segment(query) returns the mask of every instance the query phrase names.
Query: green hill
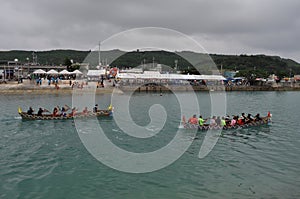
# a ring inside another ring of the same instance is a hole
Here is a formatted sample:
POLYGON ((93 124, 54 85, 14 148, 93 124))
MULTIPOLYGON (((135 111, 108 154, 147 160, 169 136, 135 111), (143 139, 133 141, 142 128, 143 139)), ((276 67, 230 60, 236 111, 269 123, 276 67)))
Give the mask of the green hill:
MULTIPOLYGON (((42 65, 57 65, 64 64, 66 58, 73 59, 74 62, 82 62, 86 56, 87 56, 90 51, 86 51, 66 50, 53 50, 49 51, 35 51, 37 58, 38 63, 42 65)), ((0 51, 0 59, 2 62, 5 61, 13 61, 14 59, 18 59, 21 63, 25 63, 27 62, 26 58, 29 58, 30 61, 32 61, 32 55, 33 51, 27 51, 14 50, 10 51, 0 51)))
MULTIPOLYGON (((169 66, 173 68, 175 67, 175 60, 177 60, 177 69, 187 72, 196 73, 197 71, 191 67, 193 64, 200 65, 202 67, 210 63, 209 57, 203 54, 185 51, 183 52, 150 51, 141 52, 143 51, 124 52, 117 50, 110 51, 101 52, 101 56, 102 62, 110 64, 111 66, 126 67, 135 67, 140 65, 143 63, 151 63, 153 62, 169 66), (189 63, 187 59, 192 62, 199 59, 200 56, 201 63, 189 63)), ((210 56, 218 68, 222 66, 223 70, 236 70, 240 71, 240 75, 246 75, 250 73, 255 73, 260 76, 266 76, 273 73, 283 76, 287 76, 290 74, 300 74, 300 64, 290 59, 285 59, 278 56, 256 55, 226 55, 210 54, 210 56)), ((36 51, 38 63, 42 65, 64 65, 66 59, 71 59, 75 62, 89 62, 92 66, 98 64, 98 52, 70 50, 52 50, 50 51, 36 51)), ((26 51, 14 50, 12 51, 0 51, 0 59, 2 64, 7 61, 11 61, 17 58, 22 63, 26 63, 27 56, 31 62, 33 51, 26 51)))

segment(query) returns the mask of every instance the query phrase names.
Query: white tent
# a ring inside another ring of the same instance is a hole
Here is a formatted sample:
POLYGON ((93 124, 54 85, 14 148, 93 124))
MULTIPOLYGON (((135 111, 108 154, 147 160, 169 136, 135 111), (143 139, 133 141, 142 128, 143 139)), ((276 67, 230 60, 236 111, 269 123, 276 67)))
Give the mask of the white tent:
POLYGON ((118 78, 125 79, 135 79, 139 78, 136 74, 130 73, 118 73, 116 77, 118 78))
POLYGON ((58 72, 56 70, 52 69, 47 72, 45 73, 50 74, 58 74, 58 72))
POLYGON ((209 80, 216 81, 225 80, 227 79, 220 75, 192 75, 174 74, 162 74, 156 71, 146 71, 142 74, 126 73, 119 73, 117 74, 117 78, 126 79, 160 79, 179 80, 209 80))
POLYGON ((99 76, 104 75, 106 74, 106 70, 102 69, 104 70, 88 70, 87 76, 101 77, 99 76))
POLYGON ((41 69, 38 69, 34 71, 33 74, 46 74, 46 71, 45 71, 41 69))
POLYGON ((124 70, 120 70, 120 73, 143 73, 143 70, 139 68, 134 68, 132 69, 124 70))
POLYGON ((67 75, 72 74, 70 72, 65 69, 61 71, 58 73, 62 75, 67 75))
POLYGON ((81 71, 77 70, 74 71, 69 74, 82 75, 83 73, 81 71))

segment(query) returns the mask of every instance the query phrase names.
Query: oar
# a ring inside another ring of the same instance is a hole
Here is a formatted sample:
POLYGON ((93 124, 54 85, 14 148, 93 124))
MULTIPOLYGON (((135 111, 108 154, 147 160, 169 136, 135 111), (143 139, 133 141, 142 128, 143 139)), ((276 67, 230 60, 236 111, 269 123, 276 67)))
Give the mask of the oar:
POLYGON ((67 111, 71 108, 69 106, 65 104, 64 106, 66 107, 66 111, 67 111))
POLYGON ((47 112, 52 113, 50 111, 44 108, 44 112, 47 112))
POLYGON ((65 107, 70 108, 69 106, 65 104, 65 107))

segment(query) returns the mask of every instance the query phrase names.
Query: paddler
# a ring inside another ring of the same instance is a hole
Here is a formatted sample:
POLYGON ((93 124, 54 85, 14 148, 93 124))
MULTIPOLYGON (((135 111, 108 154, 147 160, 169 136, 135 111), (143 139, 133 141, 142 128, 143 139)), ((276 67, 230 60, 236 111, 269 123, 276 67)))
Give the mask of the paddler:
POLYGON ((221 120, 221 125, 222 127, 226 126, 226 122, 225 117, 222 117, 221 120))
POLYGON ((199 124, 199 126, 203 126, 205 121, 202 117, 202 115, 200 115, 198 120, 199 124))
POLYGON ((198 122, 198 118, 197 120, 196 114, 194 115, 190 118, 189 118, 188 122, 191 124, 196 124, 197 126, 198 122))
POLYGON ((34 110, 32 109, 34 108, 30 107, 29 108, 27 112, 28 115, 33 115, 34 110))
POLYGON ((58 107, 54 107, 52 114, 53 117, 57 117, 59 114, 58 115, 59 110, 58 112, 59 108, 58 107))
POLYGON ((89 112, 87 107, 85 107, 82 112, 82 114, 87 115, 88 113, 89 112))
POLYGON ((261 121, 263 119, 261 118, 259 113, 258 112, 254 118, 255 118, 255 121, 261 121))
POLYGON ((93 111, 95 114, 98 110, 98 105, 97 103, 93 109, 93 111))
POLYGON ((44 109, 40 107, 37 113, 37 116, 42 116, 42 114, 44 111, 44 109))

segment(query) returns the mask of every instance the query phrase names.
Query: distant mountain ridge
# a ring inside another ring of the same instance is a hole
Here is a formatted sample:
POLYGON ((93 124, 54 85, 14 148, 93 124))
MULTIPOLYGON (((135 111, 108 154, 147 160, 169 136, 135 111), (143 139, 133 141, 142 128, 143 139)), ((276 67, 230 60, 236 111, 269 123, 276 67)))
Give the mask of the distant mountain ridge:
MULTIPOLYGON (((228 55, 210 54, 210 56, 220 70, 221 67, 225 70, 252 71, 252 70, 270 74, 272 73, 285 75, 294 74, 300 74, 300 64, 294 60, 282 58, 278 56, 258 55, 228 55)), ((201 56, 201 53, 189 52, 186 51, 182 52, 152 51, 138 51, 126 52, 118 50, 112 50, 101 52, 101 59, 103 63, 108 63, 112 66, 133 67, 137 66, 143 63, 150 63, 154 62, 172 67, 175 67, 175 60, 177 60, 178 69, 183 70, 191 70, 191 64, 180 55, 201 56), (117 57, 119 57, 115 60, 111 60, 117 57)), ((66 59, 71 59, 75 62, 84 63, 85 58, 92 55, 89 53, 98 53, 98 52, 71 50, 65 50, 61 49, 59 50, 39 51, 35 51, 38 63, 44 65, 64 65, 66 59)), ((22 63, 27 63, 26 57, 31 63, 33 51, 13 50, 11 51, 0 51, 0 60, 2 64, 6 61, 12 61, 17 58, 22 63)), ((95 65, 98 61, 98 55, 94 55, 94 59, 95 65)))

